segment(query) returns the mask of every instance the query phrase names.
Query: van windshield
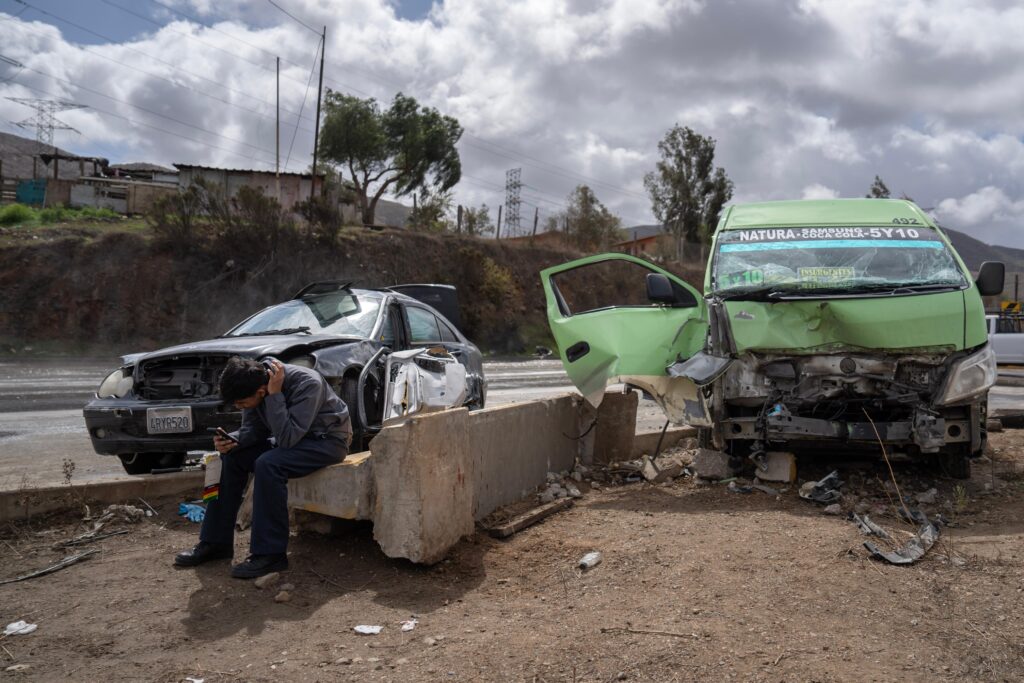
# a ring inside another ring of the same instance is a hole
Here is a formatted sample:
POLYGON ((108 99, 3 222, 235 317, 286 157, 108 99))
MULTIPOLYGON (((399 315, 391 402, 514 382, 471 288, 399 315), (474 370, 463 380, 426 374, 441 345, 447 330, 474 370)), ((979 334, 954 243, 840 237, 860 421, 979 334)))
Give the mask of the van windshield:
POLYGON ((967 282, 952 253, 934 229, 921 226, 880 227, 765 228, 724 231, 719 236, 712 272, 712 287, 716 292, 736 295, 751 292, 798 296, 822 293, 849 294, 872 291, 895 293, 899 290, 922 291, 966 286, 967 282))

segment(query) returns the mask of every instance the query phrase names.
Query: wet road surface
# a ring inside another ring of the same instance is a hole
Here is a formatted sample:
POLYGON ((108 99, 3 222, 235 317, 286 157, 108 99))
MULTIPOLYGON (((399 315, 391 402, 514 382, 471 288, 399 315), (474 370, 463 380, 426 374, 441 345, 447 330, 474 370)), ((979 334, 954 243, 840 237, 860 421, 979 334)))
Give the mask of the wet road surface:
MULTIPOLYGON (((102 378, 117 366, 118 358, 69 361, 0 362, 0 490, 60 483, 64 480, 62 467, 66 458, 74 463, 73 482, 126 477, 116 457, 95 455, 87 434, 80 409, 89 401, 102 378)), ((487 406, 495 406, 552 396, 574 391, 557 360, 511 361, 485 362, 484 368, 489 384, 487 406)), ((990 394, 989 410, 1024 411, 1024 386, 996 386, 990 394)), ((650 431, 662 427, 664 418, 654 402, 642 400, 638 414, 638 429, 650 431)))

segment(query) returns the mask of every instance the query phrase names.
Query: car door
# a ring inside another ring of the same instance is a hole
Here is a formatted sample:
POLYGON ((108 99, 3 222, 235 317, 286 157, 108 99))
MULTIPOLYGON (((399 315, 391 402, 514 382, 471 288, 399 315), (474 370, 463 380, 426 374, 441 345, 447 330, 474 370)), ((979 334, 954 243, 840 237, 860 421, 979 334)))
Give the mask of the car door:
POLYGON ((674 364, 692 357, 703 350, 708 330, 707 308, 702 296, 692 287, 667 271, 639 258, 624 254, 603 254, 577 260, 541 271, 541 278, 546 299, 549 324, 566 372, 573 383, 591 405, 599 406, 607 384, 620 381, 642 388, 655 398, 672 421, 706 425, 711 423, 702 394, 690 378, 670 376, 667 369, 674 364), (662 296, 660 301, 650 301, 651 281, 671 285, 671 297, 662 296))

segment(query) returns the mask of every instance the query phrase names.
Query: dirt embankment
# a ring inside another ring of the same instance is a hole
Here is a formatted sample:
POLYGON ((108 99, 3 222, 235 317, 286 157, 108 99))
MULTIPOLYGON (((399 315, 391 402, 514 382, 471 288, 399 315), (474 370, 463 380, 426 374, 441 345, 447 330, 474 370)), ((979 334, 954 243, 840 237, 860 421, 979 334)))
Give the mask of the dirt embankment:
MULTIPOLYGON (((29 345, 38 350, 102 349, 129 352, 215 336, 262 307, 285 300, 310 281, 333 279, 349 280, 364 288, 415 282, 454 284, 459 290, 464 332, 485 350, 500 353, 532 352, 535 344, 550 344, 539 270, 581 256, 570 249, 391 230, 380 232, 349 228, 330 246, 297 239, 272 252, 241 244, 236 254, 207 242, 184 249, 173 249, 141 234, 111 234, 95 239, 79 234, 41 244, 0 247, 0 342, 10 351, 29 345)), ((592 284, 614 298, 626 285, 613 278, 592 284)))

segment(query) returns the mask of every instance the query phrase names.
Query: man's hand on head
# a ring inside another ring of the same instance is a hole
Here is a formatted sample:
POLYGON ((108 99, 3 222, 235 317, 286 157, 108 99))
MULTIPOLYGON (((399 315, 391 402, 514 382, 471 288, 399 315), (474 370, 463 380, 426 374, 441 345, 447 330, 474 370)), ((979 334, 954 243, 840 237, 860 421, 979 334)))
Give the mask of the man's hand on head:
POLYGON ((284 377, 285 373, 283 364, 276 360, 272 360, 270 368, 268 370, 269 377, 267 385, 267 394, 273 394, 280 393, 283 385, 284 377))

